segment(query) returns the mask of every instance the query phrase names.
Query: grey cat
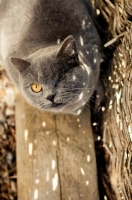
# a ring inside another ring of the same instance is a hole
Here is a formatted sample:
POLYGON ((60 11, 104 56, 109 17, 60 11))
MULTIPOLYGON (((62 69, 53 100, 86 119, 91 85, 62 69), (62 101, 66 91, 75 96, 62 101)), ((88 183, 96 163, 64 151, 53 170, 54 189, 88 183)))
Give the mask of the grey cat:
POLYGON ((0 0, 0 58, 10 78, 18 88, 29 103, 34 106, 42 110, 46 110, 56 112, 79 114, 93 93, 96 86, 99 75, 100 61, 100 40, 92 19, 92 8, 89 0, 41 0, 15 0, 11 1, 7 0, 0 0))

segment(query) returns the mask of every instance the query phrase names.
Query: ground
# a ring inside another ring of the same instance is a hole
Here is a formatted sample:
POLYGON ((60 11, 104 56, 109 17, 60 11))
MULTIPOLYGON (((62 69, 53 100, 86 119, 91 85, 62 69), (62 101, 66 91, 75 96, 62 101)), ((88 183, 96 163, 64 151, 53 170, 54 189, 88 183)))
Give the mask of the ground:
POLYGON ((0 69, 0 200, 16 200, 17 198, 17 183, 16 162, 16 144, 15 125, 15 117, 14 113, 15 95, 14 88, 7 76, 5 71, 1 68, 0 69))

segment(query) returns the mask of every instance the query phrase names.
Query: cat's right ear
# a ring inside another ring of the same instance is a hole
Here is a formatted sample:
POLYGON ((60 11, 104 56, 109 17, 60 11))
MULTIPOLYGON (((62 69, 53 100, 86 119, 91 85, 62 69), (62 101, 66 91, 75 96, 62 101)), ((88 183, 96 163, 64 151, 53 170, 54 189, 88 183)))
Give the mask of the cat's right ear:
POLYGON ((11 56, 10 61, 19 71, 21 73, 27 69, 27 67, 31 66, 30 65, 30 62, 27 61, 23 59, 19 58, 12 57, 11 56))
POLYGON ((69 36, 64 40, 58 53, 57 56, 59 58, 62 60, 71 60, 71 62, 78 62, 78 54, 75 41, 74 37, 70 35, 71 36, 69 36))

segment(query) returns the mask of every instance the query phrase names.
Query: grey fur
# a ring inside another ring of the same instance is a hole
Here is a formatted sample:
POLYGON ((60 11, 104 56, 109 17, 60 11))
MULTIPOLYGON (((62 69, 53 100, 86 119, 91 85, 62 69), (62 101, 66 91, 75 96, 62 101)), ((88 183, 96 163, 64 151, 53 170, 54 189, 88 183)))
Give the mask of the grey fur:
POLYGON ((2 63, 5 67, 10 78, 19 89, 30 104, 42 110, 47 110, 55 112, 61 112, 66 113, 79 114, 81 110, 90 98, 95 88, 99 76, 100 56, 100 40, 97 32, 88 10, 91 10, 91 5, 86 0, 51 0, 53 1, 45 0, 15 0, 11 1, 7 0, 0 0, 0 50, 1 54, 0 56, 2 63), (37 83, 41 84, 42 88, 41 92, 35 93, 31 90, 31 86, 33 83, 37 83))

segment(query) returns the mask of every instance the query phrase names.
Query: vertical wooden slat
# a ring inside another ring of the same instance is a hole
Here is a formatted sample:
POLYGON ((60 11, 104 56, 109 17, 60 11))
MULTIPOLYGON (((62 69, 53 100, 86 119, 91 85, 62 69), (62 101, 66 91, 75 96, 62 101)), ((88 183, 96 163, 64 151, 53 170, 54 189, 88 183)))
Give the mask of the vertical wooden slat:
POLYGON ((28 171, 27 164, 28 158, 27 151, 25 145, 24 136, 25 118, 25 112, 24 114, 25 107, 23 99, 22 100, 18 98, 19 99, 16 108, 16 129, 18 130, 17 133, 17 140, 16 138, 17 146, 17 174, 19 178, 18 179, 18 194, 19 198, 27 200, 29 199, 28 196, 28 189, 27 185, 29 185, 28 180, 28 171))
POLYGON ((97 180, 96 167, 94 149, 93 139, 91 127, 90 122, 90 115, 89 110, 85 110, 81 115, 77 117, 68 115, 57 115, 56 118, 59 151, 59 170, 61 182, 62 196, 62 200, 78 200, 80 199, 87 200, 85 199, 92 200, 98 199, 97 190, 98 192, 97 185, 97 180))

